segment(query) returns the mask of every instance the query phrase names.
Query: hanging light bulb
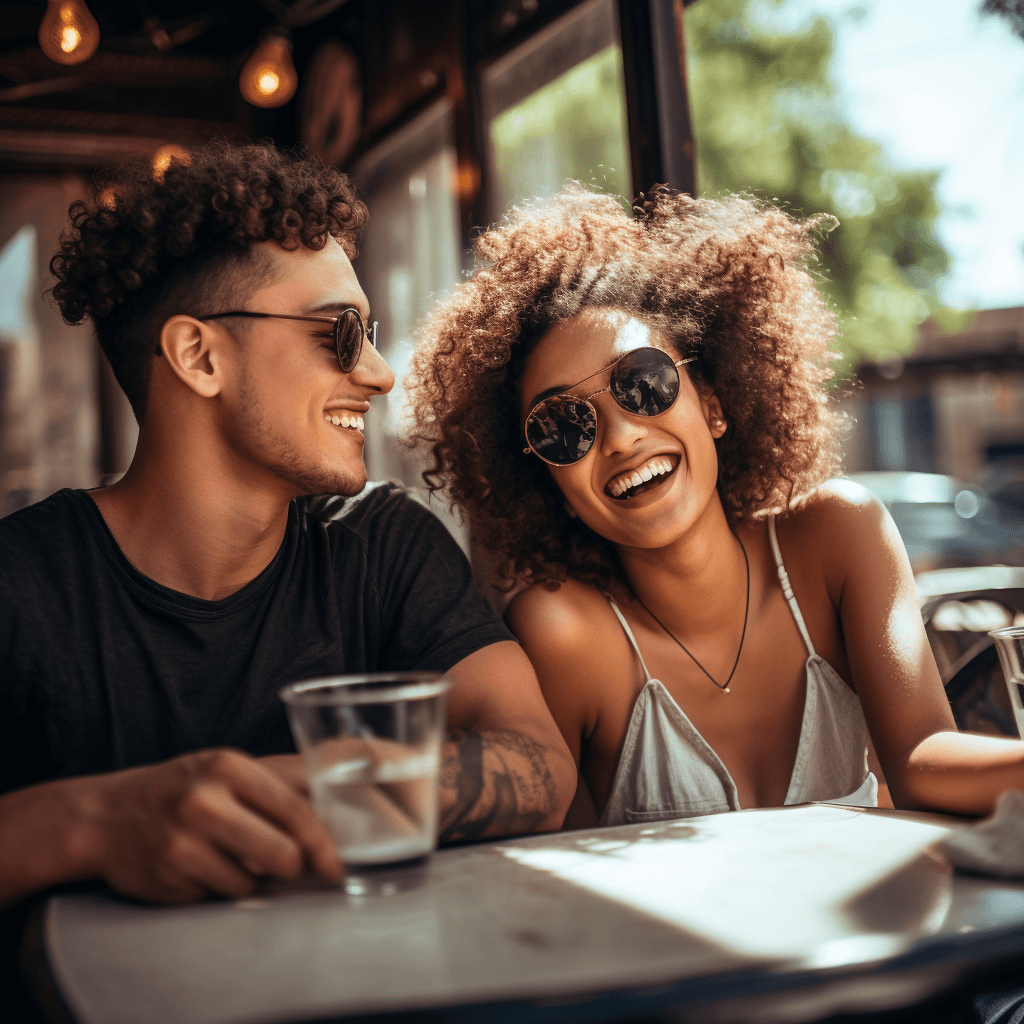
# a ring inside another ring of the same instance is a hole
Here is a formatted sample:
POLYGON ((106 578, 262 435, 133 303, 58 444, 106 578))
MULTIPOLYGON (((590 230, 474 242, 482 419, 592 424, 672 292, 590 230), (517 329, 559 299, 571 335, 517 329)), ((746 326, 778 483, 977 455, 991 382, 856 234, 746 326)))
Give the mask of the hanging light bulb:
POLYGON ((277 25, 262 34, 253 53, 246 62, 240 75, 239 86, 242 96, 250 103, 258 107, 271 108, 281 106, 293 97, 297 87, 298 76, 291 58, 291 42, 286 29, 277 25))
POLYGON ((48 0, 47 10, 40 25, 38 36, 40 46, 46 56, 56 62, 67 65, 78 64, 90 58, 96 51, 100 38, 99 26, 82 0, 48 0))
POLYGON ((154 153, 151 162, 154 176, 158 181, 162 181, 165 173, 174 160, 188 166, 191 162, 191 157, 187 149, 179 145, 171 143, 159 147, 154 153))

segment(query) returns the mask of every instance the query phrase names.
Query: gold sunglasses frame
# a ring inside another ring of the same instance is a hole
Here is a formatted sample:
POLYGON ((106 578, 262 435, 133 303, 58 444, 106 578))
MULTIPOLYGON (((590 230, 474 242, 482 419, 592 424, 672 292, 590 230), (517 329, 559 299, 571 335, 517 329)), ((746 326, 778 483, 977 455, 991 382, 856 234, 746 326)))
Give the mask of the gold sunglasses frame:
MULTIPOLYGON (((611 363, 589 375, 563 391, 547 396, 533 406, 525 418, 523 430, 528 444, 523 450, 523 454, 533 454, 547 464, 559 468, 576 465, 589 455, 589 449, 581 458, 568 463, 553 462, 538 453, 531 445, 526 430, 531 418, 540 407, 552 399, 562 396, 572 397, 576 401, 581 401, 589 407, 597 424, 598 414, 590 400, 600 394, 610 391, 612 386, 610 381, 608 386, 598 390, 585 397, 579 398, 569 395, 571 390, 593 377, 612 369, 620 362, 627 357, 648 348, 662 353, 671 359, 670 354, 653 346, 644 346, 624 353, 611 363)), ((627 409, 616 400, 617 405, 630 415, 641 416, 646 419, 662 415, 670 409, 678 396, 679 392, 668 407, 660 413, 656 413, 650 416, 627 409)), ((681 366, 697 360, 695 355, 671 363, 677 370, 681 366)))

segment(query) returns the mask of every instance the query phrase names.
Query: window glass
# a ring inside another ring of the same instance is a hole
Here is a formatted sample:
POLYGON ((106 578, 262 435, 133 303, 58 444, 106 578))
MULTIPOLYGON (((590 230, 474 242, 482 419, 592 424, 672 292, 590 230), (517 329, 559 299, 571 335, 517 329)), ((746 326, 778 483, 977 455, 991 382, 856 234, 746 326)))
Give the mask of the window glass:
POLYGON ((630 198, 629 150, 621 48, 617 39, 614 4, 601 0, 583 6, 532 38, 482 73, 481 91, 488 145, 487 189, 490 219, 499 219, 514 202, 553 195, 570 178, 604 191, 630 198))
MULTIPOLYGON (((396 385, 388 397, 372 400, 367 423, 365 457, 370 480, 396 480, 414 488, 423 488, 420 461, 401 446, 399 440, 406 431, 408 411, 404 382, 415 346, 414 333, 417 321, 458 282, 459 270, 459 227, 452 111, 448 102, 441 102, 372 151, 355 167, 353 176, 370 211, 370 219, 362 238, 355 268, 371 305, 371 318, 379 322, 378 347, 396 375, 396 385)), ((463 531, 446 514, 439 501, 431 505, 464 545, 463 531)))
POLYGON ((35 457, 37 447, 32 414, 39 388, 39 333, 34 314, 33 298, 37 290, 37 230, 31 223, 19 229, 0 251, 0 443, 0 518, 38 499, 36 482, 39 472, 35 457))
POLYGON ((47 265, 67 224, 67 210, 72 201, 88 195, 88 184, 75 174, 38 172, 0 174, 0 357, 0 517, 39 500, 63 487, 92 487, 98 483, 102 409, 98 407, 96 383, 97 353, 91 325, 67 326, 47 291, 52 282, 47 265))

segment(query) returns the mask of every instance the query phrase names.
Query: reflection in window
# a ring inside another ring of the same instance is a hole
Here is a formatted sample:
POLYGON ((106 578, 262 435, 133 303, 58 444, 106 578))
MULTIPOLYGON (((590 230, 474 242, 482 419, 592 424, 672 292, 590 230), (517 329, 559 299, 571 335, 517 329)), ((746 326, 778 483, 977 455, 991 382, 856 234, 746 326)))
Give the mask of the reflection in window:
POLYGON ((604 0, 584 5, 522 45, 482 73, 481 90, 489 152, 488 181, 490 218, 498 220, 513 202, 552 195, 571 177, 598 189, 627 197, 631 195, 628 139, 622 59, 617 37, 613 3, 604 0))

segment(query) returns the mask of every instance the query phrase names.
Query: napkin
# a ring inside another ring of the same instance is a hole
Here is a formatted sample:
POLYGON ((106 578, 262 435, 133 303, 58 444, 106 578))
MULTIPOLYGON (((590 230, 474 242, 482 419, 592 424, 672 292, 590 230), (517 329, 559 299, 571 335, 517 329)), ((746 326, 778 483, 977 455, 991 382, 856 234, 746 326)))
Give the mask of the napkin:
POLYGON ((956 830, 937 844, 938 851, 955 867, 982 874, 1005 878, 1024 878, 1024 791, 1010 790, 1001 795, 992 816, 975 825, 956 830))

